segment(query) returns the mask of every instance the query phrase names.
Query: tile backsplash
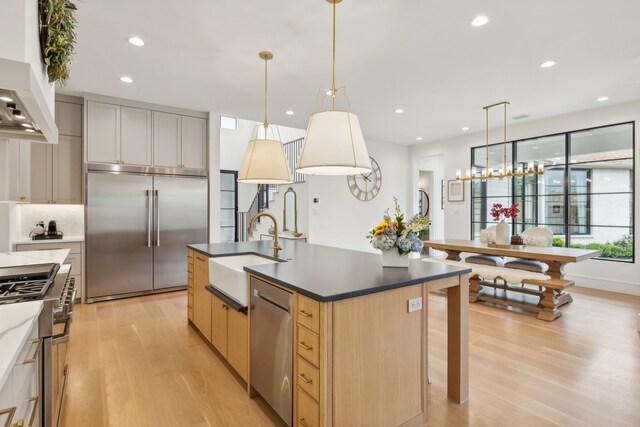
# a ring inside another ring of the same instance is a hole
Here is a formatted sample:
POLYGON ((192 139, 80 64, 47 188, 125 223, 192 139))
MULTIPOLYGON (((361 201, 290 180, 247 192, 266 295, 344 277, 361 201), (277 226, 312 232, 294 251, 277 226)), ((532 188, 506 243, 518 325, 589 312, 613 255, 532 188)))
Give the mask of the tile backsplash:
POLYGON ((44 221, 45 227, 49 220, 55 220, 57 224, 57 228, 67 236, 84 236, 84 205, 57 205, 48 204, 44 205, 30 204, 19 205, 21 210, 20 215, 20 239, 28 238, 31 228, 35 226, 37 222, 44 221))

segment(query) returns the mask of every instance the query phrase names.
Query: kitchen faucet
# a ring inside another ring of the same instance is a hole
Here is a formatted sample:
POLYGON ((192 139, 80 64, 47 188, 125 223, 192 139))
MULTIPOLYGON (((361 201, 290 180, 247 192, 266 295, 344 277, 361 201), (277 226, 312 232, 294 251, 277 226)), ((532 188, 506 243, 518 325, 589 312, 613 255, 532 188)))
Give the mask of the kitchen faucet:
POLYGON ((248 236, 253 238, 253 229, 255 221, 260 217, 265 216, 269 218, 273 221, 274 227, 274 244, 273 248, 274 252, 274 258, 278 258, 278 251, 283 248, 279 247, 278 236, 278 227, 276 219, 273 215, 266 212, 262 212, 257 214, 252 217, 249 223, 248 228, 248 236))

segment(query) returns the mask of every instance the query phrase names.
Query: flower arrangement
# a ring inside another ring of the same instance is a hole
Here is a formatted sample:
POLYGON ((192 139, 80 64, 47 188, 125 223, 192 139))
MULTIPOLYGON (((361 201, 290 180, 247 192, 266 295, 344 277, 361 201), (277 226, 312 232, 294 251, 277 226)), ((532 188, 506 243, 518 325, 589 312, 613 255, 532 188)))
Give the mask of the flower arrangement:
POLYGON ((491 210, 491 214, 494 220, 498 221, 502 220, 506 218, 516 218, 520 210, 518 204, 514 203, 509 207, 503 207, 503 205, 499 203, 494 203, 491 210))
POLYGON ((420 252, 423 247, 423 243, 422 238, 426 235, 430 222, 427 217, 419 215, 415 215, 406 222, 398 204, 398 200, 394 196, 395 211, 393 216, 389 213, 389 209, 386 210, 382 222, 372 229, 367 236, 373 247, 382 251, 389 251, 396 247, 399 255, 405 255, 411 252, 420 252))

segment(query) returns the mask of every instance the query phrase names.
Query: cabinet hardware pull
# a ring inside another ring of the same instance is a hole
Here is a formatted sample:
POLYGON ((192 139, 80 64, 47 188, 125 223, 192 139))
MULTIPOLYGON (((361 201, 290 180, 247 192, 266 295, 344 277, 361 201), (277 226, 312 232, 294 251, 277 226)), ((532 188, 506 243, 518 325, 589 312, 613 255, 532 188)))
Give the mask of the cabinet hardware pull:
POLYGON ((200 261, 205 261, 207 260, 198 256, 196 256, 196 259, 200 261))
POLYGON ((187 305, 188 308, 193 308, 193 305, 187 305))
POLYGON ((42 340, 38 339, 36 339, 29 341, 33 344, 37 343, 37 345, 33 354, 31 357, 21 362, 21 364, 26 364, 35 363, 37 359, 37 356, 42 340))
POLYGON ((305 374, 298 374, 298 376, 304 383, 308 384, 312 383, 312 380, 308 379, 303 375, 305 374))
POLYGON ((304 349, 308 351, 312 350, 312 347, 311 346, 307 346, 304 342, 299 342, 298 345, 304 349))
POLYGON ((13 418, 15 414, 17 408, 18 407, 15 406, 1 410, 0 411, 0 416, 5 415, 7 415, 7 418, 5 422, 4 427, 10 427, 12 424, 13 418))
POLYGON ((313 427, 311 426, 310 425, 306 423, 305 418, 299 418, 298 422, 304 427, 313 427))
POLYGON ((310 313, 308 313, 303 310, 299 310, 298 313, 305 317, 310 318, 308 317, 312 317, 314 316, 310 313))
POLYGON ((29 402, 34 402, 34 405, 29 419, 29 423, 28 427, 33 427, 38 408, 39 396, 36 396, 29 399, 29 402))
POLYGON ((24 196, 20 196, 20 198, 18 199, 22 200, 26 200, 26 197, 24 196))

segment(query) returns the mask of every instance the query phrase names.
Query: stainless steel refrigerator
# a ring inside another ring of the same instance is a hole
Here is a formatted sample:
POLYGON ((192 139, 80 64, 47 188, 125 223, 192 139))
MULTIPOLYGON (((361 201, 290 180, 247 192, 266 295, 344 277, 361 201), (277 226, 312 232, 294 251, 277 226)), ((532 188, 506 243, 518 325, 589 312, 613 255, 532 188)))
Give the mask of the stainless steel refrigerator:
POLYGON ((87 302, 109 299, 183 288, 187 286, 187 264, 186 243, 208 242, 208 182, 206 177, 191 177, 90 171, 87 176, 86 239, 86 280, 87 302))

